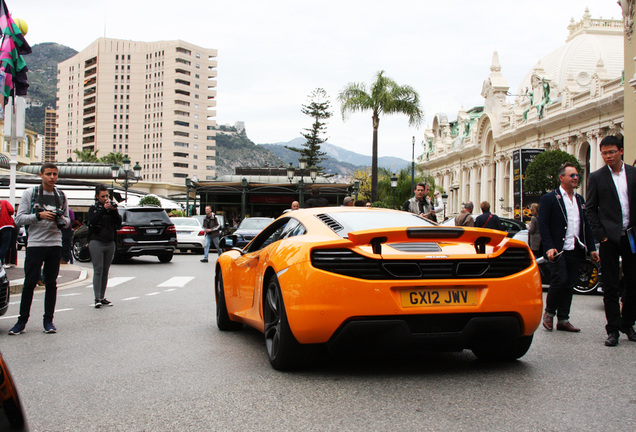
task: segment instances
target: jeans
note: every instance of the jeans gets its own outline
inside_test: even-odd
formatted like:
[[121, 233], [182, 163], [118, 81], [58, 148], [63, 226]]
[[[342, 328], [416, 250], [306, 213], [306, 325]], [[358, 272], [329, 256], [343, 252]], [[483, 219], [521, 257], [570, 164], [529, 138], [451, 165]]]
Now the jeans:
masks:
[[11, 244], [12, 235], [14, 230], [13, 227], [8, 226], [0, 230], [0, 261], [4, 262], [6, 256]]
[[104, 242], [92, 239], [89, 243], [89, 249], [94, 272], [93, 275], [93, 286], [95, 301], [103, 300], [104, 298], [107, 285], [109, 269], [112, 262], [116, 247], [115, 241], [108, 242]]
[[206, 235], [206, 243], [204, 247], [204, 259], [208, 259], [208, 256], [211, 243], [214, 242], [215, 248], [217, 252], [217, 256], [219, 253], [219, 237], [217, 236], [213, 237], [210, 235]]
[[45, 287], [44, 314], [44, 322], [52, 322], [55, 308], [57, 288], [56, 281], [58, 276], [62, 249], [59, 245], [50, 247], [27, 247], [24, 266], [25, 272], [25, 278], [21, 296], [20, 313], [18, 321], [26, 324], [29, 318], [34, 289], [41, 276], [42, 265], [45, 265], [43, 270]]
[[553, 316], [556, 315], [559, 321], [567, 321], [569, 317], [572, 300], [574, 291], [573, 288], [578, 276], [580, 268], [580, 262], [584, 255], [582, 249], [577, 249], [570, 251], [565, 251], [552, 262], [547, 262], [551, 273], [551, 280], [550, 285], [546, 299], [546, 313]]

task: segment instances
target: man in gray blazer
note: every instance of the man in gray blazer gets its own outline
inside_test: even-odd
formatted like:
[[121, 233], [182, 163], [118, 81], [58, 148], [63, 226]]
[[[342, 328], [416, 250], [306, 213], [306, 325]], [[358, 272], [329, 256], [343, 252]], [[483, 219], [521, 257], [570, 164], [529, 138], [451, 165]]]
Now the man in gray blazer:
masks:
[[[621, 330], [629, 340], [636, 342], [636, 332], [633, 328], [636, 318], [636, 245], [630, 245], [630, 239], [634, 240], [631, 230], [636, 224], [636, 168], [623, 163], [623, 140], [614, 136], [607, 136], [600, 142], [600, 151], [606, 166], [590, 174], [588, 181], [586, 211], [587, 218], [600, 245], [601, 266], [603, 282], [605, 312], [607, 321], [606, 329], [608, 336], [605, 346], [617, 346]], [[622, 310], [619, 302], [620, 293], [619, 291], [620, 271], [619, 256], [622, 260], [624, 290], [622, 296]]]

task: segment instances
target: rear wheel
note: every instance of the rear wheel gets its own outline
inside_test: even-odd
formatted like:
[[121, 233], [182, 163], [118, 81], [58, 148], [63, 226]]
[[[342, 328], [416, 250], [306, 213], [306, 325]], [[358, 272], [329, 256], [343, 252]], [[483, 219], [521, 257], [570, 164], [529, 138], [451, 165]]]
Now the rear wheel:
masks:
[[74, 259], [80, 262], [87, 262], [91, 260], [87, 244], [83, 248], [79, 240], [74, 240], [72, 247], [72, 252]]
[[163, 253], [159, 255], [158, 256], [159, 261], [163, 263], [166, 263], [171, 261], [173, 257], [173, 252], [166, 252], [168, 253]]
[[264, 331], [266, 348], [269, 360], [272, 366], [278, 370], [288, 370], [293, 369], [299, 366], [301, 362], [301, 346], [296, 340], [291, 331], [287, 318], [284, 304], [280, 287], [276, 276], [274, 274], [270, 279], [267, 285], [263, 306], [264, 324]]
[[511, 361], [519, 359], [527, 353], [532, 343], [533, 335], [528, 336], [522, 336], [512, 340], [502, 343], [487, 344], [472, 348], [473, 354], [481, 360], [490, 361]]
[[583, 294], [586, 294], [595, 292], [599, 284], [599, 270], [598, 265], [589, 260], [582, 260], [577, 281], [574, 287], [575, 292]]
[[231, 321], [228, 314], [224, 291], [223, 277], [220, 269], [218, 267], [216, 271], [217, 275], [215, 282], [216, 317], [217, 325], [220, 330], [225, 331], [238, 330], [242, 328], [242, 324], [237, 322]]

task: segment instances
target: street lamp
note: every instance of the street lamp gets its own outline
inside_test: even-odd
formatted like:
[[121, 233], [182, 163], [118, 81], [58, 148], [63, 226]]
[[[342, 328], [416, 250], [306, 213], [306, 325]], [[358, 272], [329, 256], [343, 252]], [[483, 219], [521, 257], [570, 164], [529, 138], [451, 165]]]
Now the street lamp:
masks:
[[396, 190], [398, 182], [398, 178], [394, 172], [390, 180], [391, 182], [391, 187], [393, 191], [393, 207], [395, 210], [396, 206]]
[[[298, 199], [300, 207], [302, 208], [304, 204], [304, 178], [305, 170], [307, 166], [307, 159], [303, 157], [298, 159], [298, 167], [300, 178], [298, 181], [298, 191], [299, 199]], [[291, 162], [287, 168], [287, 177], [291, 185], [293, 180], [296, 170]], [[309, 169], [310, 171], [310, 178], [312, 179], [312, 183], [316, 181], [318, 169], [313, 166]]]
[[241, 220], [245, 219], [246, 207], [246, 193], [248, 185], [248, 181], [244, 176], [241, 181], [242, 189], [242, 198], [241, 202], [242, 208], [242, 216]]
[[[128, 189], [131, 185], [135, 184], [141, 180], [141, 172], [142, 168], [137, 161], [136, 164], [133, 168], [131, 172], [130, 167], [130, 161], [126, 155], [122, 162], [125, 178], [123, 182], [118, 182], [117, 180], [119, 177], [120, 171], [120, 167], [116, 163], [111, 167], [113, 182], [123, 186], [125, 190], [125, 202], [127, 202], [127, 193]], [[131, 177], [131, 173], [134, 175]]]
[[358, 194], [360, 187], [360, 181], [359, 179], [355, 179], [354, 181], [353, 188], [355, 198], [356, 202], [358, 198]]
[[448, 195], [445, 193], [442, 194], [443, 206], [443, 215], [444, 221], [446, 218], [446, 210], [448, 199]]

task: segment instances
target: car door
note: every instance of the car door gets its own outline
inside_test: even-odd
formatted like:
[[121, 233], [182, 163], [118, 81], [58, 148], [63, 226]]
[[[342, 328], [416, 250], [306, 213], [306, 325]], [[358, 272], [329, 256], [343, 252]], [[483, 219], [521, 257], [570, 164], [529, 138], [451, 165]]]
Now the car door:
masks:
[[237, 315], [245, 318], [248, 311], [255, 308], [258, 302], [254, 302], [256, 293], [260, 293], [260, 287], [262, 287], [264, 274], [269, 263], [270, 245], [278, 240], [287, 222], [287, 219], [276, 221], [263, 230], [245, 250], [244, 254], [234, 260], [234, 265], [233, 286], [238, 288], [234, 291], [230, 292], [230, 296], [226, 298], [228, 305], [228, 309], [236, 311]]

